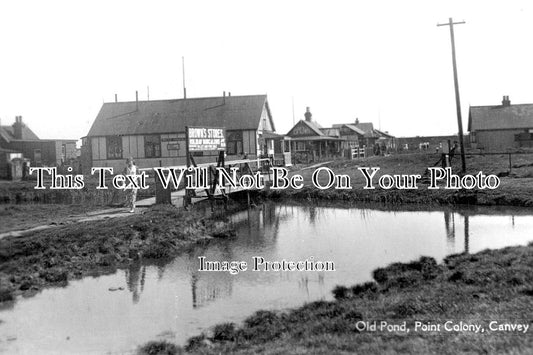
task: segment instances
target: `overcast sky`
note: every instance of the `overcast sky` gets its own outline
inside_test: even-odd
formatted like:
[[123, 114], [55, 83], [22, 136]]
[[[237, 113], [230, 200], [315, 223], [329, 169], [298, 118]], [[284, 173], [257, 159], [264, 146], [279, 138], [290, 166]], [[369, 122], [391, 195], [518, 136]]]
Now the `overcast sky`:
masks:
[[120, 101], [134, 100], [137, 89], [141, 100], [146, 99], [148, 85], [151, 99], [183, 98], [181, 56], [185, 58], [187, 97], [221, 96], [224, 90], [234, 95], [267, 94], [277, 131], [286, 134], [293, 124], [292, 97], [296, 121], [302, 119], [306, 106], [310, 106], [314, 119], [324, 127], [356, 120], [369, 121], [396, 136], [451, 134], [457, 132], [449, 27], [436, 27], [450, 18], [467, 23], [455, 27], [457, 59], [464, 126], [466, 130], [469, 105], [494, 105], [500, 103], [503, 95], [509, 95], [512, 103], [533, 103], [533, 3], [525, 1], [252, 1], [18, 1], [0, 2], [0, 117], [2, 125], [11, 124], [19, 114], [40, 138], [79, 138], [86, 135], [103, 102], [113, 101], [115, 92]]

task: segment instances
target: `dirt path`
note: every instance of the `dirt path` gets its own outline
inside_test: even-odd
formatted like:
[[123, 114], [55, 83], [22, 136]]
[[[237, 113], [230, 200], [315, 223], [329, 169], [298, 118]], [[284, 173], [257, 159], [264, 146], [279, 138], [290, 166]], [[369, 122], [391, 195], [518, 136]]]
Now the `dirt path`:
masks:
[[[53, 228], [75, 223], [93, 221], [97, 221], [110, 218], [125, 217], [131, 215], [128, 209], [124, 208], [109, 208], [101, 210], [89, 212], [83, 214], [62, 218], [58, 221], [55, 221], [48, 224], [44, 224], [26, 229], [7, 231], [9, 232], [0, 233], [0, 239], [8, 237], [19, 237], [32, 232]], [[135, 213], [142, 213], [146, 208], [138, 208]]]

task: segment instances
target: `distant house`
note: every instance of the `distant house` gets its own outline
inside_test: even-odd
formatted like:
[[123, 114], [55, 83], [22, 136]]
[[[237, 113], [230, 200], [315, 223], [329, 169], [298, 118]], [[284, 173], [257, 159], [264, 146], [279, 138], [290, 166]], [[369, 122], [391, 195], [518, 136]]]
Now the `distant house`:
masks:
[[[223, 127], [226, 131], [227, 160], [242, 158], [245, 155], [250, 158], [274, 152], [284, 147], [279, 144], [275, 145], [275, 141], [281, 141], [283, 137], [275, 134], [275, 127], [266, 95], [230, 96], [194, 98], [167, 100], [120, 102], [104, 103], [86, 137], [82, 138], [82, 167], [89, 167], [113, 167], [118, 170], [124, 168], [124, 158], [132, 157], [140, 168], [183, 165], [186, 161], [185, 142], [185, 126], [198, 127]], [[194, 158], [197, 163], [216, 160], [213, 156], [208, 157], [198, 153]]]
[[365, 131], [364, 131], [357, 127], [353, 124], [336, 124], [332, 126], [339, 130], [339, 136], [343, 138], [344, 140], [341, 147], [344, 149], [358, 148], [366, 145], [365, 135]]
[[389, 150], [396, 148], [396, 144], [395, 137], [386, 132], [375, 129], [372, 122], [361, 122], [357, 118], [354, 123], [334, 124], [333, 128], [340, 128], [340, 135], [345, 141], [346, 148], [361, 147], [373, 148], [377, 144], [384, 147]]
[[305, 120], [301, 120], [295, 124], [291, 130], [286, 134], [290, 138], [291, 150], [295, 155], [302, 154], [309, 155], [309, 160], [313, 160], [324, 157], [331, 157], [339, 155], [341, 150], [341, 143], [344, 139], [341, 139], [339, 129], [333, 128], [322, 128], [313, 118], [308, 106], [304, 115]]
[[504, 96], [501, 105], [485, 106], [471, 106], [469, 112], [468, 129], [470, 133], [470, 140], [472, 148], [496, 151], [503, 151], [509, 149], [525, 147], [533, 147], [533, 104], [518, 104], [512, 105], [508, 96]]
[[0, 126], [0, 147], [15, 152], [22, 153], [23, 158], [29, 159], [32, 166], [58, 166], [65, 162], [76, 158], [76, 140], [48, 139], [40, 139], [23, 121], [21, 116], [17, 116], [14, 123], [10, 126]]

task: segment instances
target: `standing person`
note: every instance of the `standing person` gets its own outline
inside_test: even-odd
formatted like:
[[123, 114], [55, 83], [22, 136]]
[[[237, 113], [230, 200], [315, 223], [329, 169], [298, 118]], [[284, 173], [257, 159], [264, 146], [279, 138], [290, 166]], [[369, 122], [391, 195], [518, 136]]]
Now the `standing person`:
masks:
[[452, 148], [449, 153], [449, 156], [450, 164], [454, 156], [459, 149], [459, 145], [457, 141], [454, 141], [454, 144]]
[[[135, 205], [137, 193], [137, 189], [136, 188], [132, 188], [127, 190], [127, 205], [130, 209], [130, 213], [136, 212], [135, 211]], [[129, 157], [126, 161], [125, 175], [131, 175], [136, 182], [137, 180], [137, 168], [134, 163], [133, 158]]]

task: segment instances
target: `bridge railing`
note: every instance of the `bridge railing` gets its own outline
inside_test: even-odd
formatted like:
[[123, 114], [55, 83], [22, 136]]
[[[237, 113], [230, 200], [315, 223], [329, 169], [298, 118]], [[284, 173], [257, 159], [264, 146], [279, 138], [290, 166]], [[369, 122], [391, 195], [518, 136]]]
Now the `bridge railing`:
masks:
[[[266, 181], [270, 181], [270, 168], [273, 164], [272, 158], [256, 158], [254, 159], [245, 159], [226, 161], [221, 165], [217, 162], [194, 164], [194, 167], [207, 169], [197, 169], [203, 173], [188, 173], [184, 175], [177, 190], [182, 192], [184, 196], [184, 205], [186, 206], [191, 203], [192, 198], [208, 198], [212, 200], [216, 198], [221, 198], [226, 199], [228, 194], [242, 190], [240, 187], [232, 188], [227, 184], [221, 187], [217, 186], [219, 178], [217, 168], [224, 168], [231, 176], [231, 168], [237, 168], [237, 177], [239, 178], [244, 174], [254, 174], [258, 171], [261, 171]], [[152, 172], [150, 175], [154, 176], [156, 188], [155, 190], [156, 204], [161, 203], [171, 203], [171, 193], [174, 188], [172, 182], [165, 190], [162, 186], [154, 171], [155, 167], [138, 169], [139, 172], [145, 171]], [[189, 179], [191, 186], [208, 186], [208, 188], [187, 189], [184, 193], [186, 179]], [[182, 170], [186, 169], [186, 165], [176, 165], [163, 167], [169, 170]], [[203, 180], [207, 178], [207, 183]]]

